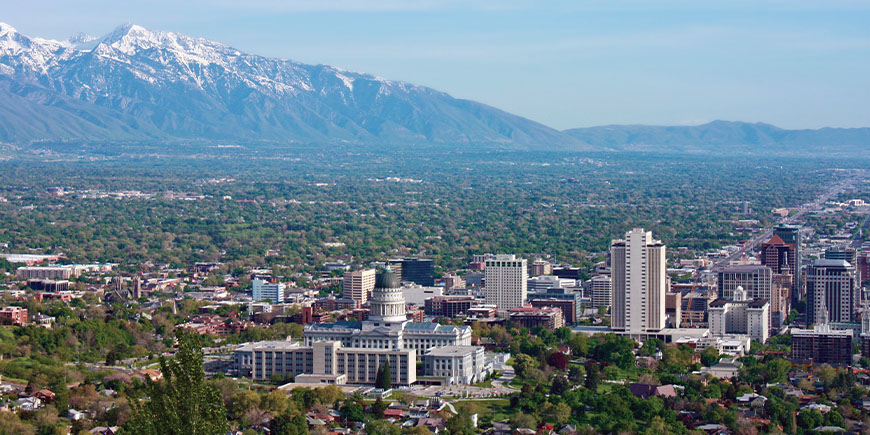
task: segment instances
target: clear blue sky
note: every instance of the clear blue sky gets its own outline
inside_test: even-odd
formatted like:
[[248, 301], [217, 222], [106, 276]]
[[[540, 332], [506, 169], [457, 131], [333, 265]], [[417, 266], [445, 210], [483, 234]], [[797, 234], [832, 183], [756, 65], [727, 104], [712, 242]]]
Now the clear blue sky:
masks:
[[767, 122], [789, 128], [870, 126], [870, 1], [687, 1], [618, 1], [425, 0], [421, 1], [371, 0], [154, 0], [146, 2], [119, 0], [81, 1], [0, 0], [0, 19], [28, 35], [62, 39], [78, 31], [99, 36], [126, 22], [218, 40], [247, 52], [311, 63], [322, 63], [433, 87], [458, 97], [477, 100], [560, 129], [605, 124], [695, 124], [717, 119]]

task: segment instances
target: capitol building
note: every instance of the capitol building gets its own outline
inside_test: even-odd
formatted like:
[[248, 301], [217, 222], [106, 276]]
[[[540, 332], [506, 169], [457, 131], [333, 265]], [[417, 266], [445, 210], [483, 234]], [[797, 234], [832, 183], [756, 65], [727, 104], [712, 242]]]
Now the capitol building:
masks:
[[377, 276], [376, 285], [370, 301], [370, 314], [368, 320], [360, 322], [340, 322], [328, 324], [307, 324], [303, 332], [305, 345], [310, 346], [319, 341], [336, 341], [346, 348], [405, 350], [414, 350], [419, 358], [430, 350], [447, 346], [470, 346], [472, 333], [470, 326], [447, 326], [429, 322], [412, 322], [407, 319], [405, 302], [398, 277], [390, 270], [386, 270]]
[[289, 341], [260, 342], [244, 344], [234, 351], [234, 364], [239, 374], [257, 380], [293, 377], [295, 383], [342, 384], [374, 384], [379, 366], [389, 364], [394, 384], [408, 386], [418, 382], [417, 361], [421, 361], [421, 381], [446, 385], [475, 383], [484, 380], [492, 371], [492, 363], [487, 363], [482, 346], [471, 346], [471, 328], [467, 326], [447, 326], [429, 322], [412, 322], [407, 319], [405, 301], [396, 274], [387, 269], [378, 276], [370, 305], [369, 320], [306, 325], [303, 331], [304, 343]]

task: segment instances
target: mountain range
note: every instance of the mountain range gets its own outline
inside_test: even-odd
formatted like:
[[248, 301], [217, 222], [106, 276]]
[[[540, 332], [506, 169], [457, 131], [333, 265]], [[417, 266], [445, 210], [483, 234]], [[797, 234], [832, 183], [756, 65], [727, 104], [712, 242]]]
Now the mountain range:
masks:
[[312, 65], [248, 54], [218, 42], [126, 24], [100, 38], [80, 34], [63, 41], [26, 36], [7, 24], [0, 23], [0, 142], [23, 144], [46, 142], [119, 142], [188, 140], [322, 144], [343, 143], [412, 145], [479, 146], [518, 150], [596, 150], [674, 152], [787, 151], [821, 148], [863, 152], [870, 143], [870, 129], [783, 130], [769, 125], [718, 121], [695, 127], [605, 126], [560, 131], [481, 103], [456, 98], [434, 89], [324, 65]]

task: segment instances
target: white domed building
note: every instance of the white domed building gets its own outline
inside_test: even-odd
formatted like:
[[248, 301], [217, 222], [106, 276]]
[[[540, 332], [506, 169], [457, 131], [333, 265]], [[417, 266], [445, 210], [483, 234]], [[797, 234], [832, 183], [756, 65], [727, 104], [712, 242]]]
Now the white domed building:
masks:
[[344, 348], [356, 348], [402, 350], [411, 349], [415, 350], [419, 358], [430, 350], [447, 346], [471, 346], [471, 328], [467, 326], [448, 326], [430, 322], [412, 322], [407, 319], [405, 302], [399, 280], [393, 271], [387, 269], [377, 276], [376, 285], [370, 301], [370, 312], [368, 320], [360, 322], [348, 321], [329, 324], [307, 324], [303, 332], [305, 345], [312, 346], [315, 342], [326, 341], [339, 341]]

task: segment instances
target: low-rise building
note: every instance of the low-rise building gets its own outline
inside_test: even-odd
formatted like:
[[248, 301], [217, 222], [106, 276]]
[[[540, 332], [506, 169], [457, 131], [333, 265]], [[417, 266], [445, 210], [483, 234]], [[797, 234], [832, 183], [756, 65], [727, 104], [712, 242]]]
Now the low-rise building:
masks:
[[426, 299], [424, 303], [424, 310], [426, 315], [441, 317], [455, 317], [461, 315], [467, 315], [468, 311], [474, 305], [475, 301], [474, 297], [470, 296], [434, 296]]
[[825, 363], [833, 365], [847, 366], [851, 364], [853, 331], [847, 330], [834, 330], [826, 323], [816, 325], [811, 329], [792, 329], [791, 358], [798, 362], [810, 362], [814, 364], [820, 364]]
[[424, 376], [434, 378], [442, 378], [445, 385], [464, 384], [472, 384], [483, 381], [492, 371], [487, 367], [483, 347], [477, 346], [446, 346], [428, 351], [423, 357], [423, 364]]
[[28, 323], [29, 319], [28, 314], [28, 310], [25, 308], [14, 306], [8, 306], [0, 310], [0, 323], [5, 324], [19, 326], [23, 326]]
[[543, 327], [550, 330], [554, 330], [565, 326], [562, 310], [558, 308], [517, 307], [509, 310], [509, 320], [519, 327], [523, 327], [529, 329], [533, 329], [537, 327]]
[[357, 348], [346, 348], [336, 341], [319, 341], [310, 346], [305, 346], [298, 342], [280, 341], [256, 343], [239, 348], [234, 356], [240, 373], [245, 373], [244, 366], [246, 362], [250, 363], [250, 377], [254, 380], [266, 380], [275, 377], [294, 378], [299, 382], [368, 384], [374, 384], [379, 366], [389, 363], [393, 383], [399, 385], [412, 385], [416, 380], [416, 353], [412, 350]]

